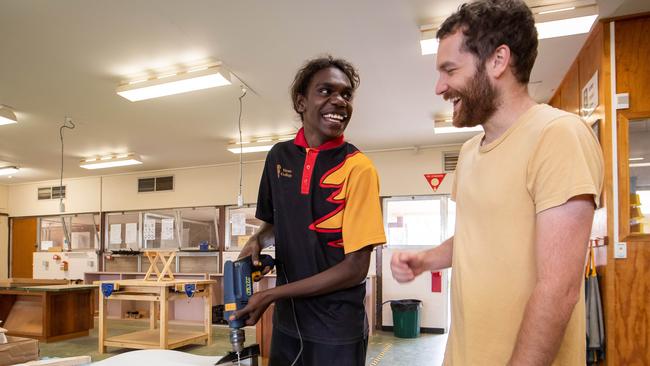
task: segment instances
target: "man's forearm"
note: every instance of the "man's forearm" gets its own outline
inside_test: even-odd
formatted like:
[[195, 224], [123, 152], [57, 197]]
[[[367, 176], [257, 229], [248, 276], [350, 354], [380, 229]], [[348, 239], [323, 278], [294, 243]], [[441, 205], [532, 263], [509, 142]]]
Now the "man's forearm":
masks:
[[542, 284], [538, 284], [535, 288], [528, 301], [512, 355], [508, 365], [516, 366], [521, 365], [550, 365], [555, 358], [563, 339], [565, 331], [579, 297], [579, 293], [555, 290], [547, 288]]
[[453, 249], [453, 241], [454, 237], [452, 236], [436, 247], [426, 251], [422, 253], [422, 257], [423, 267], [427, 270], [431, 271], [435, 271], [445, 269], [451, 267], [452, 263]]

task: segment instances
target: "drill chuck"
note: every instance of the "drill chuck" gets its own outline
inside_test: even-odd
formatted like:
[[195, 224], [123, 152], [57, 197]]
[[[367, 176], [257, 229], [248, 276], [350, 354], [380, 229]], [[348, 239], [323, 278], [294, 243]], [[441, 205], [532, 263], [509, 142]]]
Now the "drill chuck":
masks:
[[231, 328], [230, 333], [230, 337], [229, 337], [232, 347], [233, 351], [238, 353], [241, 352], [244, 347], [245, 339], [245, 331], [241, 328]]

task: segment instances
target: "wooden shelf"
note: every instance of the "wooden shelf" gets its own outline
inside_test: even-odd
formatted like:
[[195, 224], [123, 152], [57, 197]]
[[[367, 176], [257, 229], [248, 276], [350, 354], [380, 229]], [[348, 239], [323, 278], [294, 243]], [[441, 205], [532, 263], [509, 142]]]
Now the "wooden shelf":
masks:
[[[160, 331], [157, 329], [150, 329], [107, 338], [104, 343], [105, 346], [136, 349], [160, 349]], [[168, 332], [168, 349], [174, 349], [185, 345], [197, 343], [202, 343], [207, 341], [208, 337], [207, 333], [203, 332], [170, 329]]]

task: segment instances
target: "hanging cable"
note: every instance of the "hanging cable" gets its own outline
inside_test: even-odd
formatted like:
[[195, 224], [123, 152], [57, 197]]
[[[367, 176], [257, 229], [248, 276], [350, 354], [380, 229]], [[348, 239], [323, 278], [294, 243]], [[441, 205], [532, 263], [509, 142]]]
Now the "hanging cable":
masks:
[[65, 212], [65, 208], [63, 202], [64, 194], [62, 182], [63, 174], [64, 150], [64, 145], [63, 130], [66, 128], [71, 130], [75, 128], [75, 124], [73, 123], [72, 118], [66, 116], [63, 125], [61, 125], [60, 130], [61, 154], [60, 178], [59, 191], [59, 197], [60, 201], [59, 204], [60, 212]]
[[247, 90], [242, 84], [241, 89], [242, 93], [240, 97], [238, 98], [239, 102], [239, 115], [238, 120], [239, 142], [240, 151], [239, 158], [239, 191], [237, 199], [237, 203], [238, 207], [243, 207], [243, 150], [242, 127], [241, 123], [242, 121], [242, 106], [243, 104], [242, 99], [247, 95]]

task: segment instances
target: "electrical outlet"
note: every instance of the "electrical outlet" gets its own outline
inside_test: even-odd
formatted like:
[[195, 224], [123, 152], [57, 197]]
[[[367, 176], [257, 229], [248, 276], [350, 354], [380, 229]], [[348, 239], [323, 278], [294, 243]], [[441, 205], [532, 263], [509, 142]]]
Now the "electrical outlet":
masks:
[[615, 244], [614, 251], [614, 258], [619, 259], [623, 259], [627, 258], [627, 246], [625, 242], [619, 242]]

